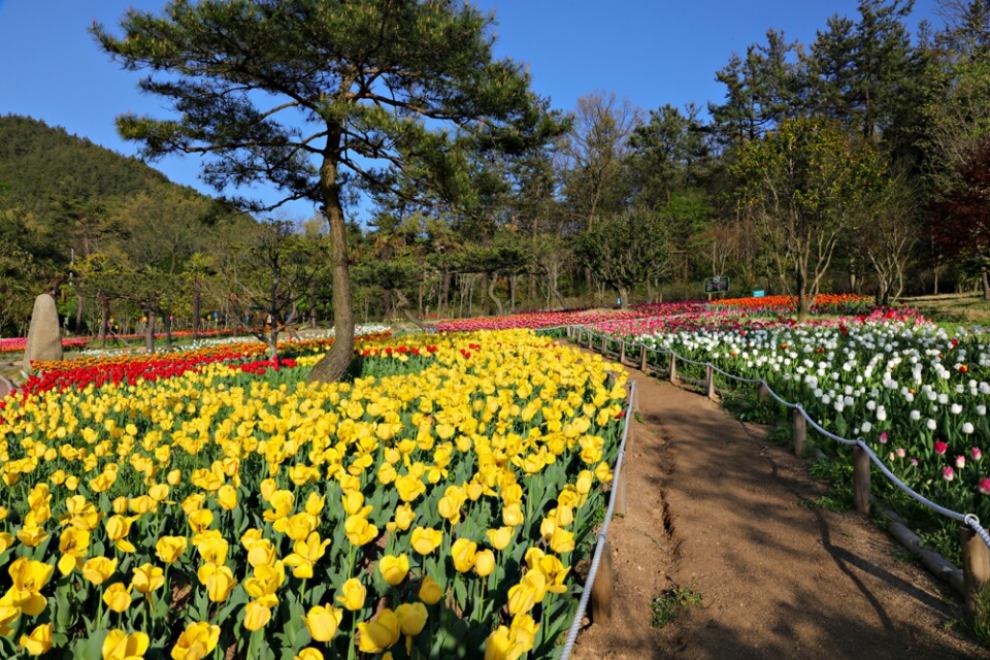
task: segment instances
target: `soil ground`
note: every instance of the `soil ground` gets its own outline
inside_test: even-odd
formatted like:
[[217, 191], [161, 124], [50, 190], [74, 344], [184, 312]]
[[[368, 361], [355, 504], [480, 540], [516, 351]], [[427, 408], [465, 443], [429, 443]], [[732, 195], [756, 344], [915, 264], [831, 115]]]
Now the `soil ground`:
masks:
[[[627, 480], [628, 506], [626, 515], [613, 520], [608, 539], [616, 577], [612, 621], [586, 627], [578, 639], [575, 658], [941, 658], [990, 657], [963, 629], [961, 603], [953, 592], [910, 560], [891, 537], [855, 512], [836, 513], [807, 505], [807, 500], [823, 494], [825, 487], [808, 477], [805, 462], [766, 439], [765, 428], [742, 424], [708, 399], [629, 369], [638, 389], [637, 415], [621, 477]], [[659, 629], [651, 627], [651, 600], [673, 586], [688, 587], [701, 595], [701, 605], [687, 609], [679, 618]]]

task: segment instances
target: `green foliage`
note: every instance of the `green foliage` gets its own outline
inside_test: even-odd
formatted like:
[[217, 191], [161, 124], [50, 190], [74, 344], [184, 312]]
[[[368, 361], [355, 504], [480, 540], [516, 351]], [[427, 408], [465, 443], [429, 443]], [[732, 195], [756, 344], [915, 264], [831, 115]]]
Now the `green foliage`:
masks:
[[676, 619], [683, 613], [691, 608], [702, 605], [702, 594], [688, 587], [679, 587], [675, 586], [654, 597], [651, 602], [652, 617], [651, 623], [654, 628], [662, 628]]
[[[653, 276], [663, 273], [667, 265], [666, 237], [664, 227], [658, 214], [649, 210], [637, 208], [629, 210], [591, 227], [582, 237], [580, 252], [585, 262], [599, 280], [623, 293]], [[628, 295], [622, 295], [624, 305], [628, 303]]]

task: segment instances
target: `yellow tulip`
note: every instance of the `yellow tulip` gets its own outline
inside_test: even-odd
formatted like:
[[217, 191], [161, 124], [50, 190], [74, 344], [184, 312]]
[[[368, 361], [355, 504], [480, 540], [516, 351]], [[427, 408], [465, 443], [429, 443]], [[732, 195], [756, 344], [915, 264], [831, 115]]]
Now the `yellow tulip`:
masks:
[[495, 567], [495, 556], [491, 549], [483, 549], [477, 553], [474, 565], [474, 572], [481, 577], [486, 577], [492, 573]]
[[271, 608], [266, 605], [262, 602], [257, 600], [252, 600], [245, 606], [245, 614], [243, 624], [246, 629], [253, 632], [258, 630], [267, 625], [271, 618]]
[[435, 551], [437, 547], [441, 544], [443, 537], [443, 532], [432, 528], [418, 527], [413, 529], [411, 536], [411, 543], [415, 551], [422, 555], [428, 555]]
[[155, 566], [150, 563], [146, 563], [134, 569], [132, 577], [131, 586], [140, 593], [146, 595], [160, 588], [164, 585], [164, 577], [162, 568]]
[[305, 618], [305, 624], [310, 634], [314, 641], [323, 642], [327, 642], [331, 640], [336, 633], [343, 616], [343, 611], [336, 607], [328, 605], [324, 606], [314, 606], [308, 612]]
[[423, 603], [417, 602], [415, 603], [405, 603], [398, 606], [395, 610], [395, 614], [398, 620], [400, 628], [403, 634], [409, 636], [418, 636], [425, 626], [428, 616], [427, 609]]
[[217, 492], [217, 501], [223, 509], [230, 511], [237, 507], [238, 499], [237, 490], [229, 484], [224, 484]]
[[197, 578], [206, 588], [209, 601], [216, 603], [221, 603], [226, 601], [237, 582], [231, 569], [227, 566], [207, 563], [201, 566], [197, 573]]
[[161, 536], [156, 544], [156, 556], [165, 563], [170, 565], [176, 562], [180, 558], [187, 548], [187, 540], [185, 537], [173, 536]]
[[122, 552], [129, 553], [135, 552], [136, 548], [126, 537], [129, 533], [134, 518], [119, 515], [115, 515], [107, 520], [106, 525], [107, 535], [110, 540], [114, 542], [116, 548]]
[[384, 608], [375, 615], [370, 621], [358, 623], [358, 647], [361, 652], [366, 653], [378, 654], [391, 647], [399, 640], [401, 632], [397, 615], [390, 609]]
[[117, 566], [117, 560], [101, 556], [91, 558], [85, 562], [82, 568], [82, 572], [85, 579], [95, 585], [100, 585], [108, 579], [114, 572]]
[[107, 634], [102, 645], [102, 660], [131, 660], [143, 658], [149, 646], [150, 641], [148, 635], [142, 632], [128, 633], [119, 629], [112, 629]]
[[365, 602], [367, 591], [364, 585], [356, 578], [350, 578], [342, 584], [341, 591], [342, 593], [337, 596], [337, 601], [342, 603], [347, 610], [354, 611], [362, 609]]
[[118, 582], [111, 585], [104, 590], [102, 600], [112, 611], [120, 613], [128, 609], [132, 601], [129, 587], [125, 587], [124, 583]]
[[404, 553], [397, 556], [389, 555], [384, 555], [379, 561], [378, 568], [383, 578], [392, 586], [396, 586], [404, 580], [409, 571], [409, 563], [408, 556]]
[[41, 624], [34, 628], [30, 634], [22, 635], [19, 641], [19, 645], [31, 656], [39, 656], [48, 652], [52, 646], [52, 624]]
[[561, 527], [556, 527], [550, 540], [550, 546], [553, 551], [559, 554], [563, 554], [574, 550], [575, 544], [573, 533]]
[[13, 535], [8, 532], [0, 532], [0, 554], [7, 551], [14, 544], [15, 538]]
[[407, 474], [397, 478], [394, 483], [400, 498], [405, 502], [409, 503], [414, 501], [426, 491], [426, 487], [420, 478]]
[[365, 517], [358, 515], [351, 515], [345, 521], [345, 531], [348, 539], [353, 546], [362, 546], [374, 540], [378, 535], [378, 528], [368, 522]]
[[343, 510], [349, 515], [355, 515], [360, 511], [364, 504], [364, 495], [359, 491], [350, 490], [342, 494], [342, 498]]
[[469, 571], [473, 568], [477, 552], [477, 543], [464, 538], [459, 538], [452, 544], [450, 553], [456, 571], [464, 573]]
[[503, 508], [502, 512], [503, 524], [510, 527], [514, 527], [522, 524], [526, 520], [519, 503], [513, 503]]
[[546, 591], [546, 577], [538, 570], [528, 570], [520, 582], [509, 589], [508, 596], [508, 608], [511, 615], [529, 612], [537, 603], [542, 601]]
[[324, 660], [324, 657], [321, 651], [313, 647], [306, 647], [299, 652], [295, 657], [294, 660]]
[[422, 582], [418, 594], [419, 599], [428, 605], [433, 605], [440, 601], [444, 594], [443, 589], [430, 576], [425, 576]]
[[197, 622], [188, 625], [180, 636], [171, 650], [171, 659], [176, 660], [200, 660], [210, 654], [215, 648], [219, 640], [220, 632], [220, 627], [206, 622]]
[[60, 573], [64, 576], [81, 567], [90, 543], [90, 533], [86, 530], [73, 527], [66, 527], [60, 535], [59, 550], [62, 554], [57, 565]]
[[513, 527], [505, 526], [495, 529], [489, 529], [486, 533], [488, 539], [493, 548], [500, 551], [507, 547], [511, 540], [514, 532]]

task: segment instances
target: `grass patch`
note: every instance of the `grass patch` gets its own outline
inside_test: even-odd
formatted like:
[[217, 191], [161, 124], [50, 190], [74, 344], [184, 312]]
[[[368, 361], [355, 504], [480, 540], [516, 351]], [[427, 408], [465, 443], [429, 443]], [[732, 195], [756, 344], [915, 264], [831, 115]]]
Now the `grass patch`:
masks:
[[652, 627], [661, 628], [673, 621], [681, 614], [692, 607], [700, 606], [702, 602], [702, 594], [688, 587], [673, 587], [654, 597], [651, 603], [652, 615]]

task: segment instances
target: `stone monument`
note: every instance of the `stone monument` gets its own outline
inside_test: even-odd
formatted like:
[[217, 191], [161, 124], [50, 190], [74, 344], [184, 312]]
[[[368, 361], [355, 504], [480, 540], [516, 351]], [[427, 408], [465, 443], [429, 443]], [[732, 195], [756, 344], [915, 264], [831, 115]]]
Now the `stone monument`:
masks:
[[32, 361], [55, 360], [62, 359], [63, 354], [59, 321], [55, 300], [51, 294], [46, 293], [38, 296], [35, 301], [32, 313], [24, 356], [23, 369], [30, 374]]

